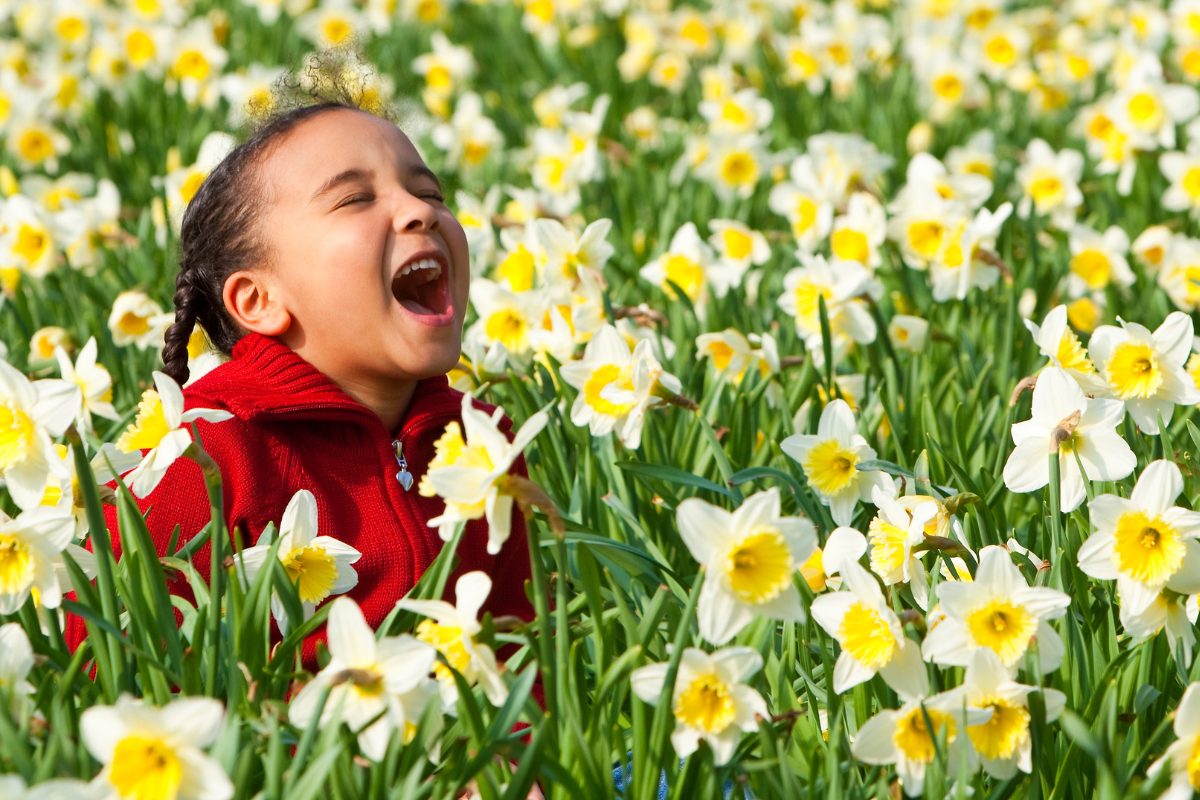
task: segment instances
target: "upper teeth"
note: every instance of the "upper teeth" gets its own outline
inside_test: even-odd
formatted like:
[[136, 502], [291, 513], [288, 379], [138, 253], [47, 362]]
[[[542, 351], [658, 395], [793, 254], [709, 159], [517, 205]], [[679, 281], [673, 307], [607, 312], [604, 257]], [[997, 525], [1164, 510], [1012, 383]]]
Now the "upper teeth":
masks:
[[419, 270], [436, 270], [435, 275], [440, 275], [441, 268], [441, 264], [437, 261], [431, 258], [425, 258], [410, 264], [406, 265], [400, 270], [399, 275], [402, 277]]

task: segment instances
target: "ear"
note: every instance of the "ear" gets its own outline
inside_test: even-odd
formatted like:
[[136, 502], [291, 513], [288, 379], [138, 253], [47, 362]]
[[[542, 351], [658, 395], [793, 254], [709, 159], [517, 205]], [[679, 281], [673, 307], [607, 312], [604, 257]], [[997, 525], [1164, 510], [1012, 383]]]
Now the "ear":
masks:
[[292, 319], [290, 313], [283, 303], [268, 269], [238, 270], [227, 277], [223, 286], [222, 297], [226, 309], [236, 323], [246, 330], [273, 337], [281, 336], [290, 326]]

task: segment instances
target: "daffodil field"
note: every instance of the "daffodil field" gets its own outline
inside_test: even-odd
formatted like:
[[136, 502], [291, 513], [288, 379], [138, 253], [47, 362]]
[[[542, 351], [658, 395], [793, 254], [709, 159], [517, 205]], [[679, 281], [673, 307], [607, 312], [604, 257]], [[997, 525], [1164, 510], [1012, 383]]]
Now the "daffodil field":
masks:
[[[1200, 573], [1200, 337], [1200, 1], [780, 0], [2, 0], [0, 8], [0, 798], [202, 799], [549, 798], [1190, 797], [1200, 789], [1200, 662], [1195, 657]], [[511, 443], [469, 404], [413, 491], [447, 500], [435, 525], [450, 544], [377, 631], [348, 597], [357, 556], [304, 491], [255, 546], [236, 549], [221, 520], [221, 478], [192, 423], [222, 424], [225, 412], [183, 408], [179, 385], [157, 370], [175, 288], [180, 220], [189, 199], [246, 127], [278, 110], [283, 88], [315, 94], [328, 82], [351, 87], [356, 105], [393, 115], [440, 177], [471, 245], [471, 306], [453, 386], [503, 408], [514, 421]], [[500, 512], [511, 503], [528, 521], [535, 620], [478, 617], [492, 580], [479, 571], [457, 579], [456, 606], [443, 601], [465, 520], [486, 516], [497, 544], [511, 533]], [[200, 536], [157, 555], [137, 504], [177, 457], [203, 466], [215, 520]], [[188, 348], [193, 379], [221, 361], [199, 334]], [[317, 673], [302, 668], [301, 642], [327, 625]], [[63, 633], [67, 611], [86, 620], [87, 640], [72, 652]], [[123, 538], [119, 561], [106, 530], [104, 506], [115, 504]], [[168, 578], [187, 581], [195, 599], [169, 596]], [[523, 451], [530, 481], [505, 476]], [[193, 555], [212, 542], [204, 580]]]

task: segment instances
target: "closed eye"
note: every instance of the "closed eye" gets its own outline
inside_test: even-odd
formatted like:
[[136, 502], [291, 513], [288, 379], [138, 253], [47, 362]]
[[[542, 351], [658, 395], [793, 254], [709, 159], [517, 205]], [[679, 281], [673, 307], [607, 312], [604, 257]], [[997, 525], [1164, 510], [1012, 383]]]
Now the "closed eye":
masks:
[[345, 206], [360, 203], [370, 202], [374, 200], [374, 195], [370, 193], [355, 193], [341, 200], [335, 205], [335, 209]]

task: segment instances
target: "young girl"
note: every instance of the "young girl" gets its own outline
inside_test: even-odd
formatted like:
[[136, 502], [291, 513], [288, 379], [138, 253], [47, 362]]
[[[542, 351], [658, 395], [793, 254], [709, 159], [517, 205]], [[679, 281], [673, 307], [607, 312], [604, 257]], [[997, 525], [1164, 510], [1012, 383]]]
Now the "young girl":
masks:
[[[163, 357], [166, 373], [182, 384], [187, 379], [187, 342], [198, 322], [216, 347], [232, 358], [184, 390], [185, 406], [224, 409], [234, 417], [221, 423], [197, 423], [201, 443], [222, 470], [227, 525], [243, 546], [253, 545], [268, 522], [279, 522], [291, 497], [302, 488], [315, 494], [320, 531], [358, 549], [357, 584], [349, 593], [376, 628], [427, 569], [444, 544], [427, 521], [444, 511], [441, 499], [421, 497], [416, 488], [447, 422], [460, 419], [462, 394], [450, 388], [444, 375], [458, 362], [470, 274], [466, 238], [435, 177], [404, 133], [389, 121], [344, 105], [328, 103], [294, 109], [271, 122], [230, 153], [206, 179], [188, 207], [182, 225], [175, 322], [167, 333]], [[468, 523], [458, 551], [459, 573], [482, 568], [494, 578], [487, 610], [496, 615], [534, 616], [523, 587], [530, 573], [523, 519], [516, 513], [510, 538], [497, 556], [487, 554], [485, 521]], [[199, 466], [180, 458], [141, 504], [160, 553], [164, 553], [177, 524], [180, 545], [208, 524], [208, 498]], [[207, 545], [192, 558], [203, 574], [210, 564]], [[305, 643], [304, 660], [312, 667], [318, 634]], [[120, 552], [114, 512], [108, 524]], [[73, 639], [82, 638], [82, 625], [75, 622]]]

